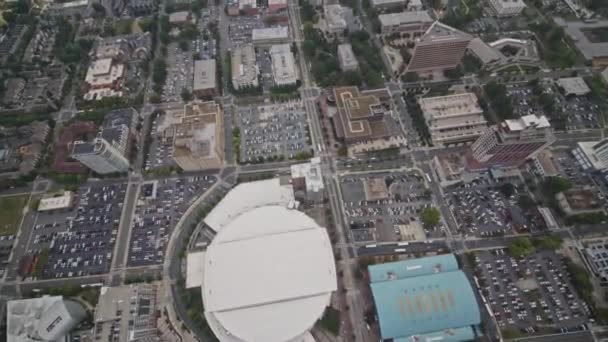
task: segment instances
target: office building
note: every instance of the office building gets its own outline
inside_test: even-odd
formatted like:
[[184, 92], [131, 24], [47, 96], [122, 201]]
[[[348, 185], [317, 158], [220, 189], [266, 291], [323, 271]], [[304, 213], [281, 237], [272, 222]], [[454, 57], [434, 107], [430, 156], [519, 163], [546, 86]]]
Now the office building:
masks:
[[369, 266], [370, 286], [377, 313], [381, 341], [470, 341], [477, 339], [481, 317], [479, 307], [474, 290], [465, 273], [458, 268], [458, 263], [453, 253], [436, 256], [412, 259]]
[[37, 210], [42, 212], [47, 211], [60, 210], [64, 209], [68, 209], [72, 207], [74, 203], [74, 193], [70, 191], [65, 191], [62, 195], [44, 198], [40, 199]]
[[299, 79], [298, 72], [292, 52], [289, 44], [281, 44], [279, 45], [272, 45], [269, 51], [271, 59], [271, 65], [273, 80], [276, 86], [295, 85]]
[[231, 67], [232, 87], [236, 90], [249, 87], [257, 88], [259, 85], [255, 51], [253, 45], [247, 44], [235, 48], [232, 53], [231, 62]]
[[7, 309], [6, 315], [7, 323], [6, 331], [7, 337], [7, 341], [14, 342], [31, 342], [38, 341], [53, 342], [57, 341], [70, 340], [69, 333], [86, 317], [86, 312], [82, 305], [74, 301], [65, 299], [61, 296], [43, 296], [38, 298], [14, 300], [8, 301], [6, 305]]
[[268, 11], [269, 13], [273, 13], [281, 11], [286, 9], [287, 7], [287, 0], [269, 0], [268, 3]]
[[245, 15], [254, 15], [258, 13], [257, 1], [255, 0], [238, 0], [238, 4], [239, 12]]
[[500, 17], [515, 16], [519, 15], [527, 6], [523, 0], [488, 0], [489, 3], [495, 15]]
[[579, 188], [573, 188], [556, 194], [555, 197], [557, 204], [560, 209], [566, 216], [570, 216], [586, 214], [605, 214], [604, 205], [604, 201], [597, 196], [597, 190], [587, 186]]
[[188, 11], [177, 11], [179, 12], [174, 12], [169, 14], [169, 23], [173, 25], [183, 25], [187, 23], [191, 23], [192, 21], [192, 17], [190, 12]]
[[338, 47], [338, 58], [341, 70], [344, 71], [354, 71], [358, 70], [359, 66], [358, 61], [352, 49], [351, 44], [339, 44]]
[[74, 144], [72, 152], [72, 157], [88, 167], [91, 170], [99, 174], [121, 173], [129, 171], [129, 161], [120, 151], [103, 138], [97, 137], [92, 142], [76, 141]]
[[91, 55], [97, 60], [101, 60], [109, 58], [123, 63], [131, 61], [142, 60], [146, 60], [150, 58], [152, 54], [152, 35], [148, 32], [144, 33], [136, 33], [102, 38], [98, 37], [95, 41]]
[[216, 77], [217, 73], [216, 62], [213, 58], [208, 60], [196, 60], [194, 63], [193, 86], [193, 91], [194, 95], [200, 98], [211, 98], [219, 95], [219, 89]]
[[584, 256], [589, 263], [592, 273], [597, 277], [600, 282], [601, 286], [606, 287], [608, 284], [608, 242], [605, 238], [600, 240], [596, 240], [590, 241], [586, 243], [587, 247], [583, 250]]
[[127, 9], [129, 14], [133, 17], [145, 16], [150, 15], [154, 13], [157, 7], [156, 0], [129, 0], [127, 3]]
[[352, 20], [352, 10], [343, 6], [339, 4], [329, 4], [324, 6], [324, 13], [325, 17], [326, 31], [331, 34], [338, 35], [342, 35], [349, 27], [349, 20]]
[[207, 102], [194, 102], [186, 104], [182, 112], [172, 112], [173, 116], [169, 120], [174, 122], [163, 131], [163, 140], [173, 142], [173, 159], [182, 170], [187, 171], [197, 171], [209, 169], [218, 169], [223, 165], [224, 159], [224, 137], [223, 114], [219, 105], [213, 101]]
[[295, 198], [302, 201], [317, 203], [322, 203], [324, 196], [324, 186], [321, 167], [321, 161], [319, 157], [311, 158], [308, 163], [291, 165], [291, 182], [293, 189]]
[[597, 171], [602, 171], [608, 169], [608, 138], [594, 142], [578, 142], [577, 147], [573, 150], [573, 154], [578, 163], [584, 170], [593, 169]]
[[399, 33], [407, 39], [413, 40], [421, 36], [430, 28], [433, 23], [433, 20], [427, 11], [406, 11], [398, 13], [381, 14], [378, 16], [381, 26], [381, 33], [384, 35], [390, 35], [395, 33]]
[[599, 39], [601, 32], [605, 32], [608, 27], [608, 20], [603, 19], [595, 20], [566, 21], [562, 18], [556, 17], [554, 20], [555, 23], [564, 29], [564, 31], [569, 37], [588, 63], [595, 67], [602, 68], [608, 66], [608, 41], [604, 39]]
[[287, 26], [275, 26], [277, 27], [263, 28], [257, 28], [252, 30], [252, 41], [255, 47], [268, 47], [272, 45], [289, 43], [289, 30]]
[[333, 91], [333, 98], [338, 111], [333, 117], [336, 135], [338, 139], [343, 141], [348, 144], [358, 142], [368, 141], [388, 137], [389, 133], [385, 120], [385, 115], [390, 115], [386, 105], [382, 103], [379, 97], [380, 93], [387, 92], [385, 89], [363, 92], [359, 92], [358, 87], [336, 87]]
[[562, 89], [565, 96], [583, 96], [588, 94], [591, 92], [590, 88], [582, 77], [569, 77], [567, 78], [561, 78], [556, 81], [557, 85]]
[[483, 115], [483, 111], [478, 102], [476, 95], [472, 93], [457, 94], [445, 96], [422, 98], [419, 99], [419, 104], [430, 132], [433, 144], [438, 145], [443, 145], [467, 142], [475, 139], [481, 135], [487, 127], [487, 123]]
[[507, 120], [497, 125], [487, 128], [485, 132], [471, 145], [471, 148], [467, 155], [467, 167], [473, 170], [486, 169], [494, 167], [505, 168], [517, 167], [523, 164], [527, 160], [534, 157], [541, 151], [552, 144], [555, 140], [550, 124], [546, 116], [527, 115], [520, 118]]
[[54, 146], [54, 160], [51, 168], [54, 172], [61, 173], [77, 173], [82, 174], [88, 172], [87, 167], [80, 162], [71, 157], [72, 150], [76, 141], [85, 137], [88, 139], [93, 139], [97, 132], [97, 128], [93, 122], [76, 122], [62, 128], [59, 139]]
[[124, 64], [115, 62], [112, 58], [105, 58], [92, 61], [88, 69], [85, 78], [86, 92], [83, 99], [91, 101], [98, 100], [107, 97], [121, 97], [123, 94], [121, 90], [125, 71]]
[[430, 27], [419, 40], [416, 44], [410, 61], [407, 67], [407, 72], [427, 72], [440, 71], [454, 68], [459, 65], [472, 37], [468, 34], [436, 21]]
[[157, 318], [157, 289], [156, 285], [148, 284], [132, 284], [115, 287], [102, 287], [100, 293], [98, 303], [95, 309], [94, 322], [94, 327], [93, 331], [95, 340], [102, 341], [122, 342], [139, 341], [158, 341]]

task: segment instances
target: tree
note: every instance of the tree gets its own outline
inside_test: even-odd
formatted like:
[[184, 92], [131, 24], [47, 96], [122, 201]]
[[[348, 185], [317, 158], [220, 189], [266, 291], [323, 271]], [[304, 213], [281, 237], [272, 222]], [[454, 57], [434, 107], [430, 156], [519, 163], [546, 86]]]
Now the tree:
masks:
[[509, 183], [504, 183], [500, 185], [499, 189], [502, 194], [506, 197], [508, 198], [515, 194], [515, 188], [513, 184]]
[[106, 10], [104, 6], [97, 2], [95, 2], [91, 5], [95, 13], [93, 15], [96, 17], [105, 17], [106, 13]]
[[193, 95], [192, 94], [187, 88], [183, 88], [181, 93], [181, 97], [184, 102], [187, 102], [192, 100], [193, 99]]
[[560, 192], [566, 191], [572, 187], [572, 182], [564, 177], [558, 176], [549, 177], [545, 180], [544, 185], [545, 191], [551, 194], [556, 194]]
[[513, 242], [508, 245], [507, 248], [508, 251], [511, 256], [517, 259], [519, 259], [529, 255], [535, 252], [535, 248], [528, 237], [519, 237]]
[[458, 67], [450, 69], [448, 69], [444, 70], [443, 75], [444, 73], [444, 76], [450, 79], [458, 79], [464, 76], [462, 70]]
[[408, 72], [402, 76], [402, 81], [407, 82], [417, 82], [419, 79], [419, 75], [415, 72]]
[[423, 223], [426, 227], [433, 227], [437, 225], [440, 221], [441, 215], [438, 209], [434, 207], [430, 207], [424, 209], [421, 214], [421, 218]]

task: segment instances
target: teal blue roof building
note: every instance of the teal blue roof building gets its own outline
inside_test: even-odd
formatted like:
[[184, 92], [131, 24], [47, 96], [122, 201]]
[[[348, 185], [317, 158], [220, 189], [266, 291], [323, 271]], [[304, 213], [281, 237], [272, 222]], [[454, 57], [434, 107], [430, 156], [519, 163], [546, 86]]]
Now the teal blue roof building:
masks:
[[412, 336], [421, 341], [439, 341], [446, 342], [467, 341], [475, 338], [475, 327], [481, 323], [479, 307], [472, 287], [465, 274], [459, 270], [457, 260], [453, 254], [449, 254], [369, 266], [369, 272], [371, 281], [370, 285], [374, 299], [379, 321], [381, 336], [383, 340], [391, 339], [395, 342], [411, 341]]

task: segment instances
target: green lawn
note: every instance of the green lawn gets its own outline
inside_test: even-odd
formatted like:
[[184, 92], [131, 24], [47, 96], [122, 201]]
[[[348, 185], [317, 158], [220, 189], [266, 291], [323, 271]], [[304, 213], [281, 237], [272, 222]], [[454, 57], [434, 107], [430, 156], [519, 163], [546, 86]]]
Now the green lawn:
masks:
[[339, 334], [340, 324], [340, 312], [332, 307], [328, 307], [325, 312], [324, 316], [321, 319], [321, 326], [326, 330], [336, 336]]
[[28, 201], [28, 195], [22, 195], [20, 196], [12, 196], [4, 197], [0, 198], [0, 235], [4, 235], [15, 234], [19, 226], [21, 218], [23, 213], [23, 209]]

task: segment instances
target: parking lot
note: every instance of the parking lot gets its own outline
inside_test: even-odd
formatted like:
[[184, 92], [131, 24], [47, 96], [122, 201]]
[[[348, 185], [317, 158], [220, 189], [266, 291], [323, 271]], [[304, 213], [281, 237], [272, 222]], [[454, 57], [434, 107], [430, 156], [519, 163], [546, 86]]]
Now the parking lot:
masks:
[[30, 241], [27, 248], [29, 254], [48, 251], [48, 261], [43, 267], [40, 276], [44, 278], [57, 278], [98, 274], [108, 272], [111, 261], [115, 239], [120, 221], [127, 184], [118, 183], [104, 184], [81, 187], [76, 191], [76, 203], [72, 209], [38, 213]]
[[580, 299], [573, 286], [568, 280], [569, 276], [562, 256], [552, 251], [540, 251], [518, 261], [507, 254], [505, 250], [499, 250], [479, 252], [475, 254], [476, 273], [482, 293], [487, 300], [500, 329], [504, 332], [508, 330], [517, 330], [518, 333], [527, 334], [570, 332], [585, 329], [590, 312], [586, 303]]
[[601, 112], [598, 104], [591, 99], [585, 96], [573, 97], [564, 97], [551, 81], [540, 84], [545, 96], [549, 96], [554, 102], [554, 106], [558, 109], [548, 113], [536, 99], [538, 95], [534, 94], [533, 87], [526, 85], [507, 85], [507, 93], [510, 98], [513, 106], [515, 116], [522, 116], [532, 114], [542, 114], [547, 115], [555, 129], [564, 130], [572, 130], [598, 128], [601, 120]]
[[168, 45], [167, 50], [167, 74], [166, 81], [164, 85], [161, 98], [163, 102], [168, 102], [181, 101], [181, 94], [183, 89], [186, 89], [191, 92], [192, 90], [193, 72], [192, 47], [190, 43], [188, 51], [182, 51], [179, 47], [178, 43], [174, 42]]
[[237, 112], [237, 124], [241, 132], [240, 161], [244, 163], [253, 162], [260, 162], [295, 158], [298, 153], [310, 153], [311, 150], [306, 113], [300, 101], [268, 105], [256, 107], [252, 106], [238, 107]]
[[172, 157], [173, 149], [172, 143], [168, 142], [163, 142], [161, 137], [162, 133], [159, 129], [162, 129], [165, 116], [161, 114], [156, 117], [150, 124], [150, 146], [147, 154], [145, 157], [145, 161], [144, 170], [148, 171], [156, 168], [176, 165], [176, 164]]
[[194, 52], [198, 54], [202, 60], [211, 59], [215, 58], [217, 53], [216, 48], [216, 42], [211, 31], [208, 28], [210, 23], [216, 23], [218, 19], [218, 8], [214, 6], [210, 6], [209, 8], [205, 8], [201, 10], [201, 15], [199, 21], [199, 30], [201, 34], [199, 35], [198, 42], [195, 43], [194, 48]]
[[524, 214], [523, 210], [517, 205], [517, 197], [518, 191], [515, 187], [515, 193], [508, 198], [498, 188], [499, 184], [485, 178], [481, 178], [472, 182], [448, 187], [444, 191], [448, 205], [458, 225], [458, 233], [462, 233], [465, 237], [471, 236], [484, 237], [498, 236], [513, 233], [532, 230], [531, 224]]
[[424, 240], [428, 238], [441, 236], [441, 231], [430, 231], [422, 227], [419, 215], [423, 209], [431, 206], [431, 193], [427, 189], [423, 179], [418, 173], [413, 172], [396, 172], [346, 176], [341, 178], [340, 184], [343, 201], [344, 213], [354, 241], [359, 242], [389, 242], [415, 240]]
[[190, 177], [174, 178], [148, 182], [142, 185], [132, 224], [129, 252], [128, 266], [138, 266], [159, 264], [163, 262], [166, 243], [173, 228], [191, 204], [202, 194], [209, 189], [216, 180], [214, 176], [192, 176]]
[[247, 16], [229, 17], [229, 24], [228, 28], [229, 42], [230, 44], [229, 49], [233, 49], [238, 46], [252, 42], [252, 33], [253, 29], [260, 28], [264, 28], [265, 26], [262, 19], [260, 15], [253, 16]]

